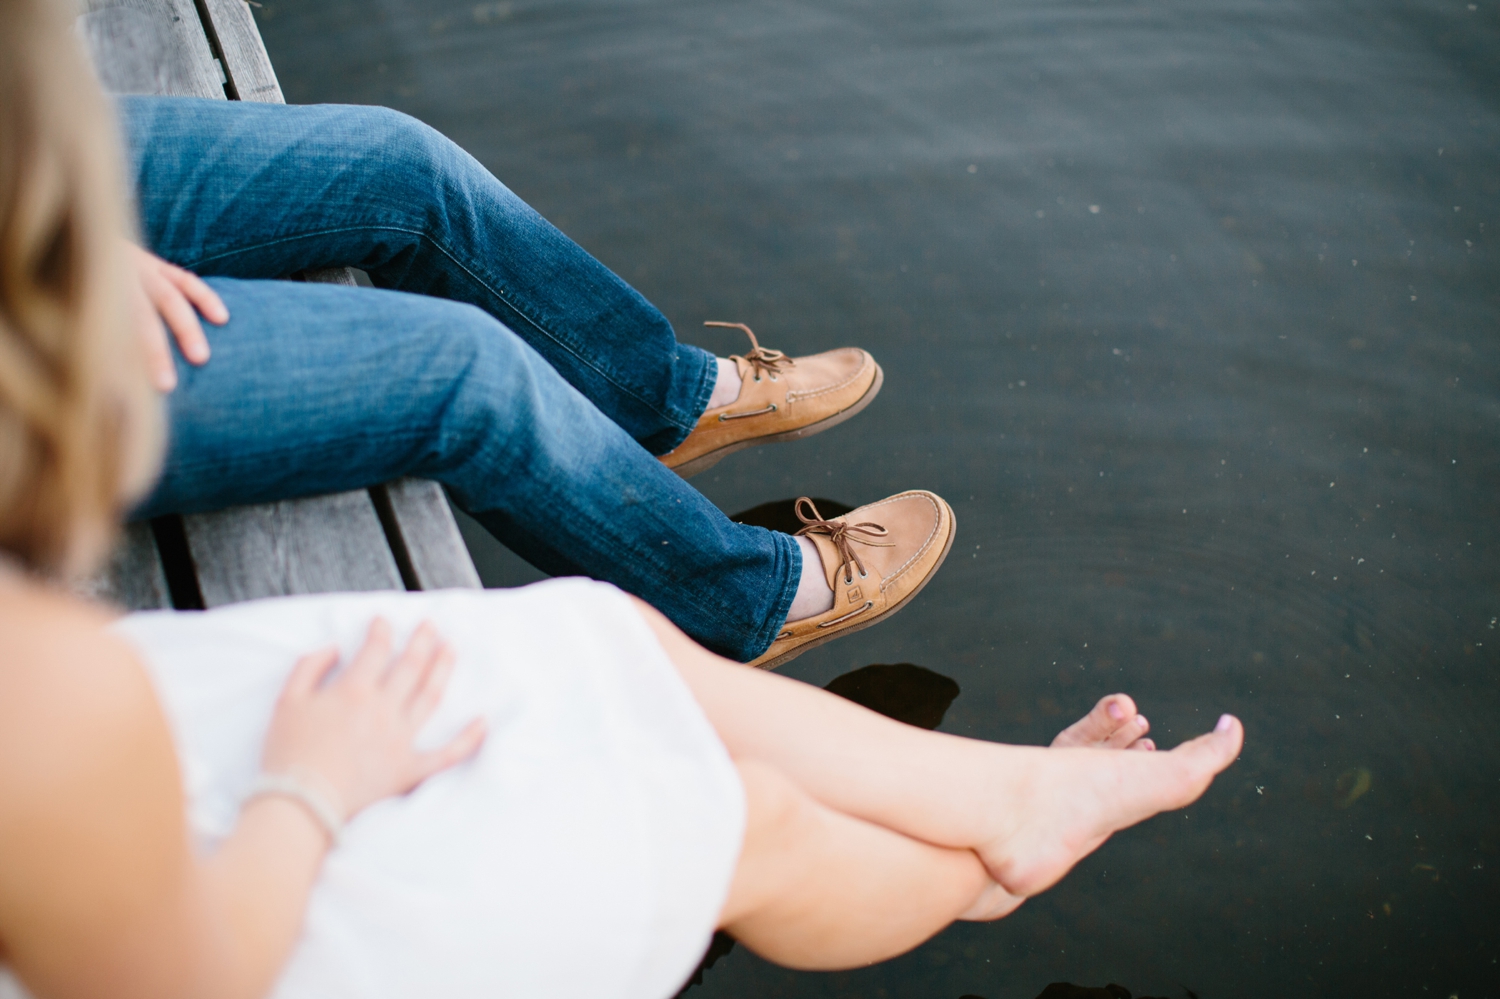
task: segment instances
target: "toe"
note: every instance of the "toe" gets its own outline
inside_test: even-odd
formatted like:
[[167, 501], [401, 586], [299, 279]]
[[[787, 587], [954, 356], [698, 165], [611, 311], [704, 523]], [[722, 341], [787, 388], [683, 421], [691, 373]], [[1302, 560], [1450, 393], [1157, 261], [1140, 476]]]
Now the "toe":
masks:
[[1131, 748], [1149, 732], [1149, 723], [1145, 716], [1139, 714], [1120, 724], [1103, 745], [1103, 748]]
[[1194, 788], [1183, 804], [1198, 797], [1216, 775], [1233, 763], [1242, 748], [1244, 734], [1242, 725], [1233, 715], [1224, 714], [1220, 719], [1214, 731], [1198, 737], [1177, 747], [1168, 755], [1181, 758], [1187, 769], [1187, 775]]
[[1132, 750], [1145, 751], [1155, 751], [1157, 747], [1153, 740], [1149, 738], [1143, 738], [1138, 740], [1128, 748]]
[[[1117, 693], [1102, 698], [1086, 716], [1064, 730], [1052, 741], [1052, 747], [1068, 747], [1123, 748], [1145, 733], [1145, 729], [1133, 727], [1134, 719], [1138, 717], [1135, 704], [1128, 695]], [[1127, 735], [1123, 742], [1113, 741]]]

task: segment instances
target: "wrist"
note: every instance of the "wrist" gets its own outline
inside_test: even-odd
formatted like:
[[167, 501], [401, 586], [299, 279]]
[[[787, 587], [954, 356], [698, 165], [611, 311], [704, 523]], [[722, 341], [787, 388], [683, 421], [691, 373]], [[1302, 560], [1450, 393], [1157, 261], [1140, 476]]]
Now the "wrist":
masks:
[[325, 834], [330, 850], [339, 845], [346, 822], [346, 814], [341, 798], [333, 787], [317, 773], [304, 768], [289, 767], [273, 771], [262, 772], [256, 779], [243, 803], [242, 809], [261, 799], [277, 799], [293, 805]]

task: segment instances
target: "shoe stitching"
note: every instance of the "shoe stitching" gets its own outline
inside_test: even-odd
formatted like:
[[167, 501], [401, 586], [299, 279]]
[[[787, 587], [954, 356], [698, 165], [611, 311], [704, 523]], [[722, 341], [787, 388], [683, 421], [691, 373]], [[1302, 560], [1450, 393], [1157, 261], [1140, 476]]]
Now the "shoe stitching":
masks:
[[[842, 381], [819, 389], [800, 392], [788, 392], [786, 396], [789, 403], [798, 400], [814, 398], [821, 395], [837, 391], [857, 381], [863, 374], [868, 365], [862, 361], [860, 367], [850, 376]], [[868, 353], [862, 351], [865, 359], [869, 359]]]
[[932, 545], [934, 540], [938, 535], [942, 520], [941, 509], [930, 496], [922, 492], [907, 492], [883, 500], [871, 506], [878, 506], [910, 497], [919, 497], [930, 503], [938, 514], [931, 532], [928, 537], [916, 552], [890, 575], [882, 578], [880, 585], [881, 593], [885, 592], [888, 586], [910, 569], [925, 553]]

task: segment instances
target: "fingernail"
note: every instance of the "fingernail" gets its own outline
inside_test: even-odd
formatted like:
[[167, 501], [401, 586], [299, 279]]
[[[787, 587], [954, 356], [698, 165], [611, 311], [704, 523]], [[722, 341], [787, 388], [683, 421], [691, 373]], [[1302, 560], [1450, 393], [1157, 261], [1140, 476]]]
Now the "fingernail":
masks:
[[1148, 724], [1147, 720], [1145, 716], [1137, 716], [1137, 723], [1141, 728], [1146, 728]]
[[1233, 724], [1233, 717], [1228, 713], [1222, 715], [1215, 726], [1215, 732], [1221, 733], [1229, 731]]
[[1109, 715], [1116, 720], [1122, 720], [1125, 716], [1122, 708], [1118, 702], [1111, 702], [1107, 709]]

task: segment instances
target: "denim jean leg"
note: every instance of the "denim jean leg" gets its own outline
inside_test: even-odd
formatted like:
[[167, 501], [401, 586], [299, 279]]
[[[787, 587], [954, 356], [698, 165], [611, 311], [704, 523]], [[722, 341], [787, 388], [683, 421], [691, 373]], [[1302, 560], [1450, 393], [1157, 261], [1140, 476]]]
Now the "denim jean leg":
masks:
[[346, 265], [364, 268], [378, 286], [470, 303], [485, 310], [524, 339], [579, 391], [653, 454], [669, 452], [692, 430], [712, 391], [716, 371], [712, 354], [678, 342], [667, 319], [640, 294], [549, 223], [450, 140], [407, 115], [381, 108], [330, 105], [290, 106], [175, 98], [129, 97], [119, 101], [145, 237], [157, 254], [202, 274], [265, 279], [315, 267]]
[[162, 479], [137, 516], [185, 512], [362, 487], [413, 474], [442, 482], [460, 506], [504, 530], [545, 571], [577, 572], [613, 583], [655, 605], [698, 642], [733, 659], [749, 660], [768, 647], [784, 620], [800, 577], [800, 552], [792, 537], [735, 523], [648, 453], [555, 372], [537, 352], [491, 317], [471, 306], [403, 293], [323, 285], [213, 278], [209, 283], [224, 299], [233, 318], [214, 333], [214, 358], [201, 369], [178, 360], [179, 387], [168, 396], [170, 437]]

